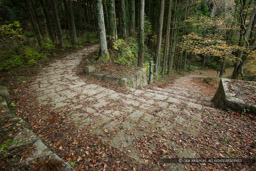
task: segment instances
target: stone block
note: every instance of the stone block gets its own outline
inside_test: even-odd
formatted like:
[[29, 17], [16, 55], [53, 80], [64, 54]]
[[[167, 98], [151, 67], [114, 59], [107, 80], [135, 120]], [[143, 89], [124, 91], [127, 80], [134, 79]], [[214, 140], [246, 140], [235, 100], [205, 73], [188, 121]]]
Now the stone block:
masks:
[[0, 96], [4, 97], [7, 101], [8, 99], [9, 101], [10, 97], [8, 90], [5, 86], [0, 86]]
[[108, 75], [104, 77], [104, 80], [107, 82], [114, 84], [119, 84], [119, 80], [121, 79], [113, 76]]
[[127, 78], [121, 78], [120, 82], [119, 80], [119, 85], [126, 86], [127, 86]]
[[[254, 114], [256, 114], [256, 104], [245, 102], [242, 97], [242, 95], [239, 96], [237, 95], [242, 93], [243, 86], [240, 87], [236, 85], [232, 85], [232, 80], [222, 78], [220, 81], [219, 87], [213, 99], [213, 101], [216, 107], [220, 108], [225, 110], [230, 109], [234, 111], [241, 112], [246, 112]], [[244, 81], [244, 85], [245, 84], [249, 85], [251, 84], [250, 88], [252, 92], [252, 96], [253, 94], [256, 95], [253, 93], [256, 89], [256, 87], [254, 83], [253, 82], [251, 83]], [[240, 84], [242, 85], [243, 84], [242, 81]], [[235, 89], [236, 89], [236, 91], [232, 91]], [[234, 82], [237, 80], [233, 80]], [[238, 93], [235, 92], [240, 92], [237, 94]]]
[[85, 67], [85, 73], [90, 75], [98, 79], [103, 80], [110, 83], [114, 84], [118, 84], [122, 86], [130, 87], [131, 88], [142, 87], [148, 85], [147, 78], [147, 72], [146, 68], [142, 68], [137, 71], [133, 74], [132, 75], [128, 75], [121, 77], [116, 77], [111, 75], [107, 75], [92, 73], [97, 69], [93, 66], [88, 65], [88, 66]]
[[91, 65], [87, 65], [84, 70], [84, 71], [86, 74], [90, 74], [94, 72], [96, 69], [95, 67]]
[[102, 74], [98, 74], [92, 73], [91, 75], [96, 78], [100, 80], [103, 80], [104, 79], [104, 75]]

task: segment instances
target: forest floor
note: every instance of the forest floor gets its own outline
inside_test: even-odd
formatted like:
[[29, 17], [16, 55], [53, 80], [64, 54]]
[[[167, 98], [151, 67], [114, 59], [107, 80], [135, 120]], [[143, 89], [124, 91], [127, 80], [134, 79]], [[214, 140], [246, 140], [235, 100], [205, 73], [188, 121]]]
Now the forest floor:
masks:
[[103, 82], [84, 75], [80, 64], [84, 57], [93, 53], [99, 49], [98, 45], [93, 45], [54, 61], [42, 69], [40, 73], [19, 84], [13, 84], [11, 93], [15, 108], [16, 114], [29, 122], [34, 132], [44, 140], [48, 147], [73, 166], [77, 170], [92, 170], [96, 168], [100, 170], [153, 170], [198, 170], [203, 169], [210, 170], [214, 169], [245, 170], [255, 170], [255, 163], [180, 163], [167, 159], [180, 158], [239, 158], [250, 159], [255, 158], [256, 150], [256, 116], [240, 114], [230, 111], [226, 112], [215, 108], [211, 100], [216, 92], [219, 80], [212, 71], [198, 71], [180, 76], [176, 75], [174, 79], [161, 85], [161, 81], [147, 87], [135, 89], [122, 87]]

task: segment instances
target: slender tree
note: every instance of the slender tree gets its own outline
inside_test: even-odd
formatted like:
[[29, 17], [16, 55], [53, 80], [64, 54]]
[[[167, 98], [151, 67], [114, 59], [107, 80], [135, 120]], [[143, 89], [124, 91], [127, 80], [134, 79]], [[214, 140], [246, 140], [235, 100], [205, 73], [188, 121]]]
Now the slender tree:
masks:
[[163, 24], [164, 14], [165, 0], [161, 0], [161, 5], [159, 19], [158, 35], [157, 42], [157, 46], [155, 58], [155, 73], [158, 74], [159, 72], [159, 64], [161, 51], [162, 37]]
[[172, 37], [172, 44], [169, 56], [169, 63], [168, 70], [168, 74], [170, 74], [173, 68], [174, 64], [174, 57], [176, 49], [177, 37], [177, 18], [175, 21]]
[[108, 0], [108, 7], [109, 17], [110, 31], [111, 39], [110, 37], [111, 43], [117, 39], [117, 32], [116, 19], [115, 4], [115, 0]]
[[125, 40], [127, 37], [127, 22], [126, 9], [126, 5], [125, 0], [121, 0], [121, 22], [122, 32], [122, 36]]
[[168, 74], [170, 74], [173, 68], [174, 62], [174, 57], [176, 48], [177, 36], [177, 13], [176, 15], [177, 7], [177, 2], [178, 4], [177, 0], [175, 0], [175, 4], [174, 11], [172, 29], [171, 44], [169, 52], [168, 65]]
[[85, 23], [84, 18], [85, 16], [83, 7], [82, 2], [82, 0], [78, 0], [78, 4], [79, 18], [79, 28], [82, 30], [86, 29], [85, 28]]
[[98, 21], [98, 25], [100, 34], [100, 38], [101, 52], [101, 57], [106, 58], [108, 54], [107, 42], [106, 37], [105, 25], [104, 20], [104, 16], [102, 0], [97, 0], [97, 7], [98, 13], [97, 11]]
[[[242, 48], [248, 48], [246, 49], [253, 50], [255, 47], [252, 45], [250, 48], [250, 42], [249, 38], [250, 38], [252, 32], [253, 24], [255, 24], [254, 21], [256, 17], [256, 8], [255, 6], [251, 14], [249, 23], [245, 31], [244, 35], [239, 36], [242, 37], [240, 46], [244, 47]], [[238, 54], [238, 59], [235, 65], [234, 70], [232, 76], [233, 79], [237, 79], [240, 73], [241, 74], [242, 72], [242, 68], [244, 64], [247, 59], [247, 54], [245, 54], [243, 50], [240, 50]]]
[[109, 10], [107, 6], [107, 0], [103, 0], [102, 4], [103, 3], [104, 17], [104, 18], [106, 30], [107, 33], [111, 32], [110, 31], [110, 27], [109, 18], [109, 14], [108, 10]]
[[70, 13], [69, 11], [69, 7], [68, 2], [67, 0], [63, 0], [64, 10], [64, 15], [65, 19], [64, 21], [65, 25], [65, 29], [68, 29], [69, 34], [68, 35], [70, 40], [73, 41], [72, 38], [73, 38], [72, 35], [72, 30], [71, 21], [69, 13]]
[[42, 44], [42, 38], [38, 23], [35, 16], [34, 10], [32, 6], [31, 0], [26, 0], [26, 4], [29, 12], [32, 25], [32, 26], [37, 38], [38, 44], [40, 47]]
[[74, 18], [73, 9], [72, 5], [71, 0], [68, 0], [68, 5], [70, 17], [70, 21], [72, 29], [72, 43], [75, 44], [78, 42], [76, 28]]
[[163, 67], [162, 73], [165, 74], [167, 69], [167, 64], [169, 52], [169, 48], [170, 34], [171, 19], [172, 17], [172, 0], [169, 0], [168, 16], [167, 21], [166, 33], [165, 38], [164, 56]]
[[144, 18], [145, 4], [145, 0], [140, 0], [140, 15], [139, 30], [139, 45], [138, 60], [138, 66], [141, 67], [142, 67], [143, 63], [144, 49]]
[[130, 33], [132, 36], [135, 32], [135, 0], [130, 0]]
[[[54, 42], [58, 41], [57, 40], [57, 36], [55, 24], [55, 18], [53, 17], [49, 17], [52, 27], [52, 31], [54, 38]], [[49, 16], [54, 16], [54, 14], [53, 10], [54, 12], [52, 4], [52, 0], [45, 0], [46, 6], [47, 10], [48, 8]]]
[[56, 0], [52, 0], [52, 4], [53, 8], [55, 21], [56, 25], [57, 34], [59, 39], [60, 46], [63, 48], [65, 47], [63, 38], [61, 26], [60, 22], [57, 8], [56, 4]]
[[46, 23], [48, 34], [50, 38], [52, 41], [53, 42], [55, 42], [55, 37], [53, 31], [52, 20], [51, 22], [49, 10], [47, 7], [45, 0], [40, 0], [40, 3], [43, 9], [43, 12], [45, 17]]

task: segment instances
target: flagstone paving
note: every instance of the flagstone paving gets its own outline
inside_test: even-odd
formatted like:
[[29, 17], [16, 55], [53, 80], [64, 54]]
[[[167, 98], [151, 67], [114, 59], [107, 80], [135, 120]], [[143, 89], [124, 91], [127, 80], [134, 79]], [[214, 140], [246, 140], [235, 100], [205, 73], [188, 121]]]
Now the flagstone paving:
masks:
[[[192, 84], [193, 76], [182, 77], [176, 80], [166, 88], [152, 87], [154, 88], [143, 88], [139, 89], [129, 88], [130, 94], [121, 93], [111, 89], [106, 88], [100, 85], [93, 84], [77, 75], [76, 71], [84, 56], [96, 51], [99, 49], [99, 45], [93, 45], [78, 52], [76, 55], [72, 54], [63, 59], [59, 59], [44, 68], [33, 83], [30, 88], [36, 92], [40, 104], [50, 104], [52, 110], [59, 111], [69, 111], [67, 118], [77, 126], [77, 128], [86, 131], [91, 131], [91, 134], [97, 135], [101, 140], [122, 151], [125, 150], [129, 151], [128, 156], [142, 163], [146, 162], [136, 145], [138, 139], [153, 135], [158, 135], [158, 140], [166, 143], [168, 147], [176, 151], [179, 157], [194, 157], [197, 153], [189, 149], [184, 148], [171, 141], [168, 137], [172, 136], [173, 131], [177, 131], [195, 136], [200, 133], [201, 123], [201, 118], [205, 110], [212, 108], [212, 103], [210, 98], [200, 96], [199, 89]], [[170, 164], [170, 168], [182, 170], [182, 165]], [[151, 141], [146, 145], [153, 149], [158, 145]]]

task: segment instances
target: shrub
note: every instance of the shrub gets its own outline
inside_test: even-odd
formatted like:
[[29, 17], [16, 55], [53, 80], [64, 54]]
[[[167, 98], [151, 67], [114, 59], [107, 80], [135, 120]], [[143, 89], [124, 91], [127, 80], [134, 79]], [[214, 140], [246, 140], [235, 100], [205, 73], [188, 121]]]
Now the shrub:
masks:
[[27, 47], [27, 49], [26, 47], [23, 56], [24, 54], [24, 64], [30, 65], [37, 64], [37, 63], [45, 61], [48, 58], [45, 55], [31, 48]]
[[84, 36], [81, 36], [81, 39], [80, 37], [78, 42], [79, 44], [88, 43], [98, 43], [99, 41], [98, 35], [97, 32], [87, 32], [82, 35]]
[[55, 46], [53, 42], [48, 38], [43, 42], [42, 47], [43, 49], [47, 50], [51, 50], [55, 49]]
[[113, 48], [117, 53], [117, 58], [114, 62], [119, 64], [131, 66], [134, 65], [137, 60], [138, 49], [138, 45], [136, 41], [135, 43], [132, 38], [131, 40], [130, 38], [129, 42], [126, 42], [122, 39], [117, 39], [113, 44]]

